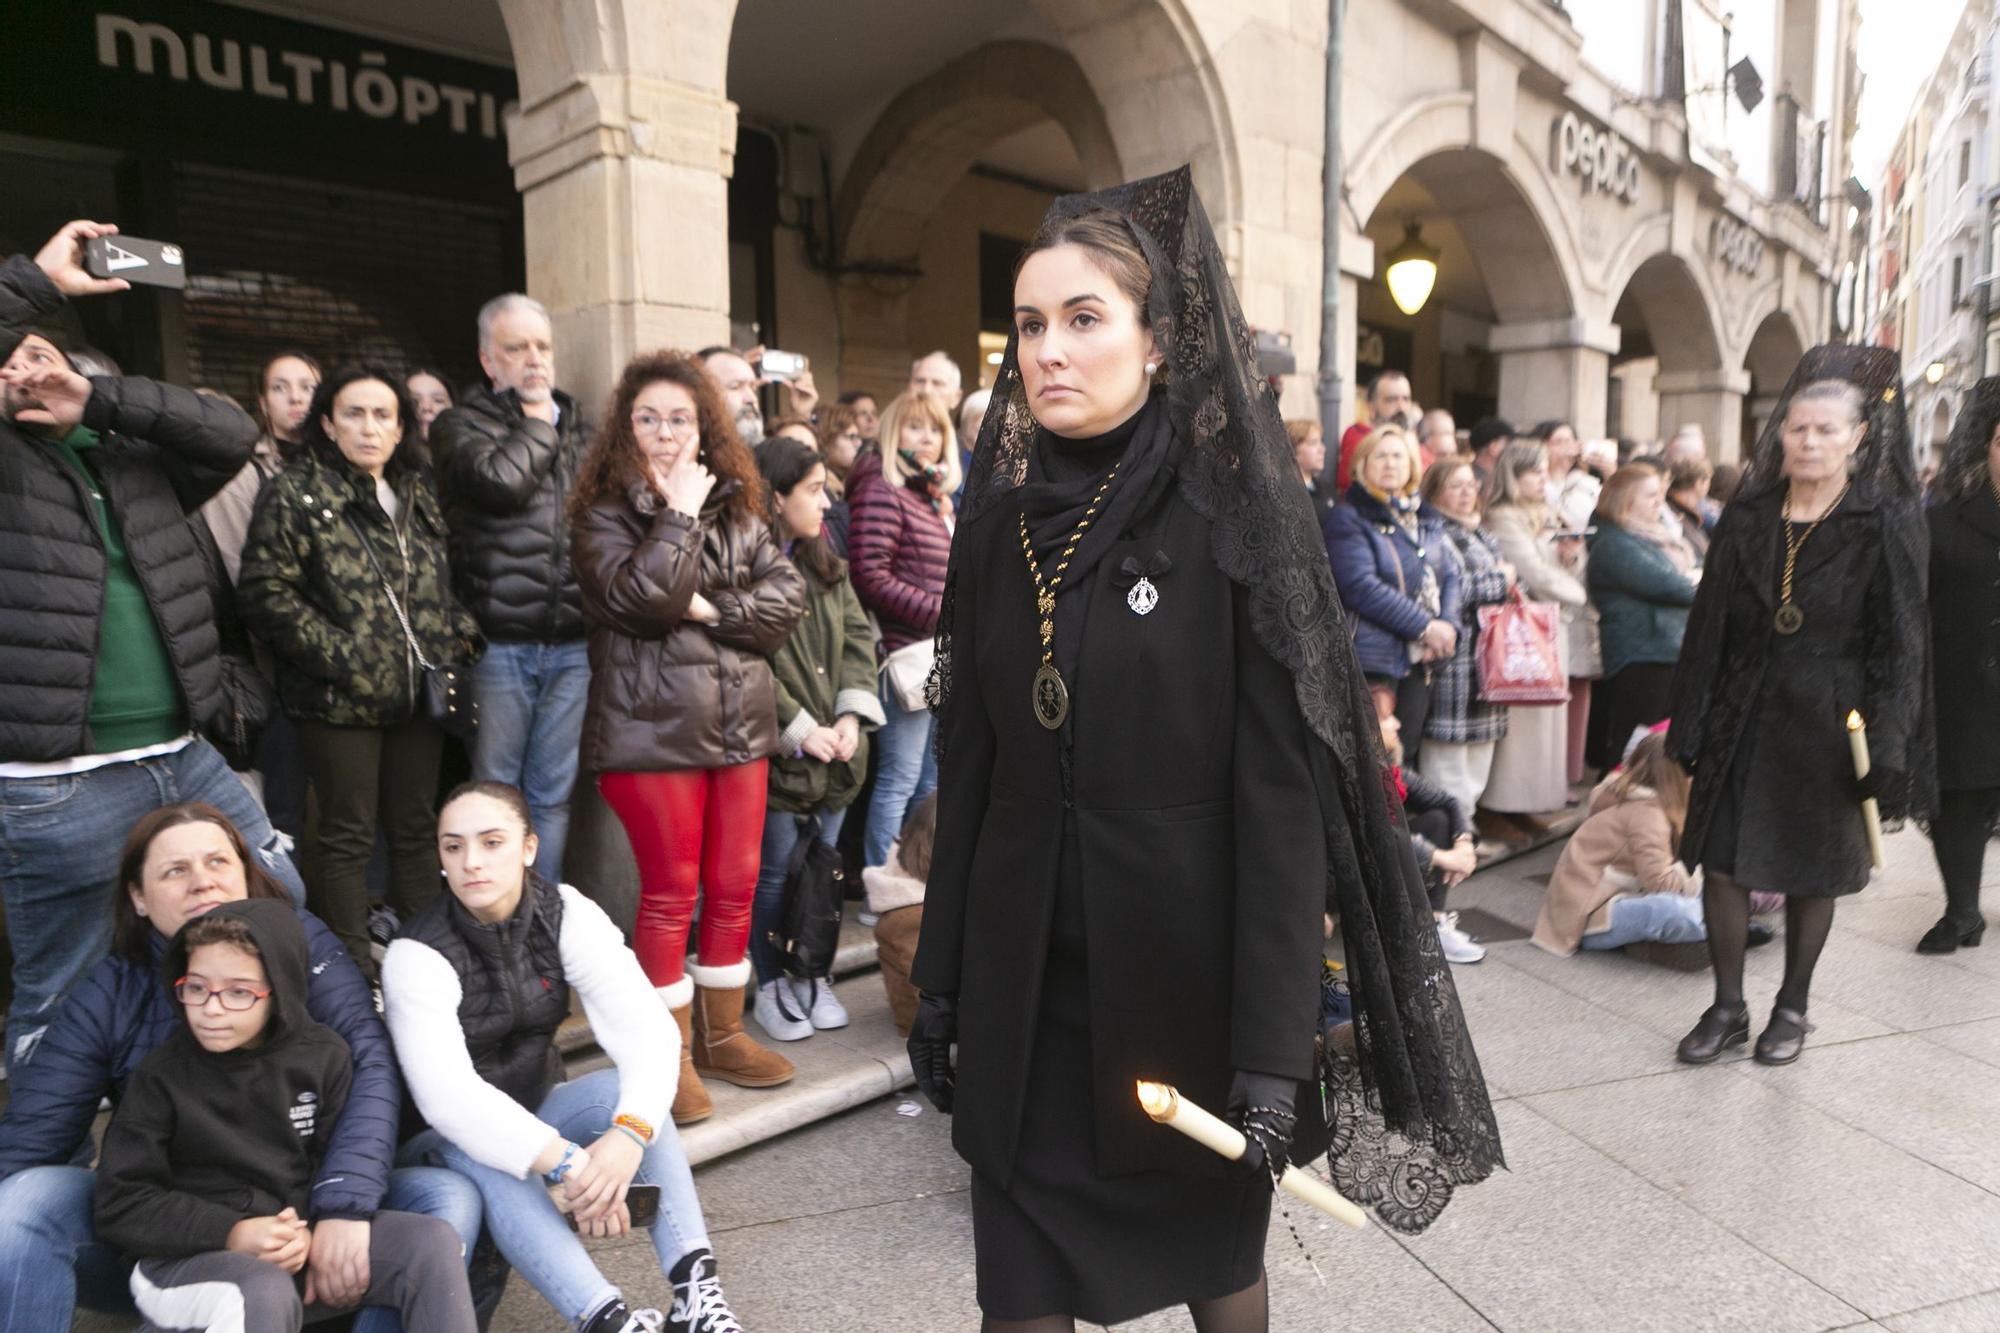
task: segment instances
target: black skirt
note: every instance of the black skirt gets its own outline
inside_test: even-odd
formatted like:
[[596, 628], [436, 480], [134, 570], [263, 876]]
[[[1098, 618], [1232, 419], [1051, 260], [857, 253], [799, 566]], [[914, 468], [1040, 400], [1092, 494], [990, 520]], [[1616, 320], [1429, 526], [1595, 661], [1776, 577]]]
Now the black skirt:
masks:
[[975, 1169], [971, 1183], [979, 1306], [988, 1318], [1012, 1321], [1066, 1315], [1105, 1325], [1123, 1322], [1165, 1307], [1214, 1299], [1249, 1287], [1261, 1275], [1271, 1199], [1267, 1188], [1155, 1171], [1100, 1178], [1094, 1163], [1090, 1012], [1079, 845], [1073, 825], [1066, 829], [1013, 1178], [1004, 1189]]

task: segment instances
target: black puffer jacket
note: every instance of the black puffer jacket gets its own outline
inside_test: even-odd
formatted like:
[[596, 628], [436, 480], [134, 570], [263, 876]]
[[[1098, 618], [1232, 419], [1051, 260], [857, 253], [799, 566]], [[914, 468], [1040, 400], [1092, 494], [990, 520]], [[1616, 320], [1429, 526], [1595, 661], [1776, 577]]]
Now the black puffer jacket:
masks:
[[[107, 502], [166, 645], [192, 729], [203, 731], [222, 709], [219, 649], [205, 561], [188, 518], [246, 463], [258, 432], [251, 418], [228, 402], [144, 379], [95, 377], [82, 423], [104, 437], [93, 455]], [[105, 590], [106, 551], [84, 480], [48, 445], [0, 421], [0, 762], [52, 761], [95, 752], [87, 721]], [[33, 263], [17, 257], [0, 266], [0, 344], [12, 347], [26, 327], [60, 307], [62, 296]]]
[[426, 945], [445, 958], [459, 977], [461, 993], [459, 1016], [468, 1052], [480, 1077], [526, 1108], [535, 1109], [564, 1075], [561, 1055], [554, 1043], [555, 1032], [570, 1010], [570, 991], [559, 952], [564, 906], [557, 886], [534, 875], [512, 919], [489, 926], [478, 921], [451, 892], [444, 892], [400, 930], [399, 936]]
[[572, 397], [557, 390], [558, 425], [525, 416], [514, 393], [479, 388], [432, 423], [430, 443], [450, 537], [450, 559], [457, 597], [473, 612], [489, 640], [554, 643], [582, 638], [586, 633], [564, 511], [589, 434], [589, 426]]

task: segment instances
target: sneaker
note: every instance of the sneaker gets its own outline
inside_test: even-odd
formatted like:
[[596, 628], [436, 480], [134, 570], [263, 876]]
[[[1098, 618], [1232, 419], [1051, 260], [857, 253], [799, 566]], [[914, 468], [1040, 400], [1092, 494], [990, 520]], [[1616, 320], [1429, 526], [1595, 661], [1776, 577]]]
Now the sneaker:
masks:
[[614, 1299], [583, 1326], [583, 1333], [664, 1333], [669, 1327], [666, 1316], [655, 1308], [629, 1309], [622, 1300]]
[[849, 1015], [835, 994], [829, 977], [804, 981], [793, 979], [788, 982], [800, 1007], [806, 1010], [812, 1027], [819, 1030], [830, 1030], [843, 1028], [849, 1024]]
[[385, 903], [374, 903], [369, 907], [367, 925], [368, 936], [372, 942], [386, 948], [395, 937], [400, 927], [400, 920], [394, 909]]
[[769, 1036], [778, 1041], [794, 1041], [810, 1037], [814, 1029], [803, 1006], [798, 1003], [786, 978], [775, 978], [758, 986], [753, 1013], [757, 1022]]
[[717, 1274], [714, 1254], [706, 1248], [699, 1248], [684, 1256], [674, 1267], [669, 1276], [674, 1288], [675, 1298], [665, 1326], [668, 1333], [744, 1333], [743, 1326], [727, 1306]]
[[1486, 949], [1457, 927], [1457, 913], [1447, 913], [1437, 924], [1440, 944], [1445, 957], [1452, 963], [1465, 964], [1477, 963], [1486, 956]]

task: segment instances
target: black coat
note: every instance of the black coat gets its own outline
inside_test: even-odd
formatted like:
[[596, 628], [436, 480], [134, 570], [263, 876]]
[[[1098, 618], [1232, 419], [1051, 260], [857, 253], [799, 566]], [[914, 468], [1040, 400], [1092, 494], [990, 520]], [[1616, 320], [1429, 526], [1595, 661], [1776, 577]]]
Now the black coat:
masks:
[[1936, 710], [1938, 722], [1938, 782], [1942, 790], [2000, 788], [2000, 502], [1984, 481], [1969, 494], [1944, 501], [1927, 511], [1930, 540], [1930, 594]]
[[[226, 401], [142, 378], [93, 378], [82, 424], [104, 437], [90, 458], [171, 661], [190, 726], [199, 733], [217, 719], [224, 705], [218, 640], [206, 558], [189, 518], [248, 461], [258, 431], [250, 417]], [[106, 550], [85, 482], [54, 448], [0, 421], [0, 762], [47, 762], [94, 752], [88, 719], [105, 592]], [[62, 298], [41, 271], [18, 257], [0, 267], [0, 342], [14, 342], [30, 323], [59, 309]]]
[[570, 537], [565, 511], [591, 428], [572, 398], [557, 391], [558, 421], [555, 426], [524, 414], [514, 393], [479, 389], [436, 418], [430, 436], [436, 479], [450, 533], [450, 559], [456, 596], [474, 614], [488, 640], [556, 643], [585, 637], [578, 582], [571, 564]]
[[[1911, 505], [1884, 502], [1867, 482], [1858, 481], [1797, 557], [1793, 599], [1805, 615], [1799, 633], [1781, 636], [1773, 626], [1783, 564], [1782, 489], [1730, 505], [1716, 530], [1674, 680], [1669, 751], [1693, 772], [1693, 786], [1680, 855], [1691, 868], [1703, 864], [1721, 807], [1736, 806], [1735, 878], [1746, 888], [1817, 897], [1852, 892], [1867, 884], [1870, 861], [1845, 722], [1852, 708], [1864, 716], [1873, 766], [1907, 778], [1923, 735], [1927, 630], [1891, 609], [1903, 605], [1923, 620], [1925, 569], [1904, 567], [1894, 553], [1923, 543], [1888, 540], [1888, 524], [1922, 522]], [[1744, 767], [1733, 783], [1741, 802], [1723, 800], [1734, 766]]]
[[[951, 696], [943, 715], [938, 827], [913, 981], [923, 990], [959, 996], [959, 1061], [953, 1144], [974, 1167], [1003, 1187], [1012, 1170], [1066, 822], [1079, 836], [1087, 935], [1094, 1080], [1076, 1093], [1094, 1102], [1097, 1168], [1106, 1175], [1162, 1167], [1212, 1174], [1218, 1159], [1145, 1119], [1135, 1100], [1136, 1079], [1164, 1079], [1219, 1115], [1236, 1068], [1301, 1079], [1311, 1074], [1326, 873], [1323, 823], [1292, 676], [1252, 638], [1243, 594], [1213, 563], [1210, 527], [1171, 486], [1149, 513], [1138, 517], [1071, 596], [1090, 589], [1072, 687], [1073, 808], [1065, 809], [1057, 735], [1042, 729], [1031, 708], [1031, 681], [1040, 661], [1035, 594], [1018, 539], [1019, 496], [1001, 502], [958, 532]], [[1128, 609], [1128, 557], [1158, 569], [1171, 560], [1150, 615]]]

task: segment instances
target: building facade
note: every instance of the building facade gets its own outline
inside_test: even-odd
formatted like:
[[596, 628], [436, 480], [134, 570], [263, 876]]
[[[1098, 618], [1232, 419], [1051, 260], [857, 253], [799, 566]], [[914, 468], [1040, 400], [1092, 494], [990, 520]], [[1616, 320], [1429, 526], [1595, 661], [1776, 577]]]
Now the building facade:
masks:
[[[638, 349], [756, 341], [810, 354], [823, 389], [897, 387], [913, 355], [941, 346], [974, 374], [1004, 340], [1011, 262], [1053, 196], [1190, 163], [1255, 325], [1289, 335], [1299, 368], [1282, 383], [1288, 412], [1312, 413], [1320, 327], [1326, 4], [1223, 0], [851, 0], [834, 7], [761, 0], [326, 0], [29, 1], [0, 84], [0, 156], [48, 186], [0, 204], [0, 234], [17, 248], [80, 206], [186, 239], [196, 288], [130, 327], [86, 330], [146, 366], [233, 390], [257, 347], [279, 341], [473, 370], [469, 312], [479, 291], [521, 283], [554, 311], [567, 382], [594, 399]], [[1706, 0], [1348, 0], [1342, 104], [1341, 371], [1350, 390], [1387, 365], [1411, 372], [1419, 401], [1473, 416], [1568, 417], [1583, 431], [1648, 438], [1690, 421], [1728, 458], [1802, 348], [1827, 335], [1846, 243], [1845, 205], [1855, 0], [1737, 0], [1728, 19]], [[1438, 254], [1435, 294], [1414, 316], [1390, 301], [1381, 260], [1411, 229]], [[1746, 54], [1762, 77], [1754, 111], [1725, 69]]]
[[1876, 193], [1883, 206], [1873, 236], [1878, 303], [1872, 340], [1902, 353], [1914, 443], [1920, 467], [1933, 462], [1973, 381], [2000, 368], [2000, 332], [1992, 293], [1996, 187], [2000, 185], [2000, 143], [1995, 134], [1994, 62], [2000, 54], [2000, 8], [1991, 0], [1967, 0], [1934, 75], [1924, 83], [1905, 120]]

